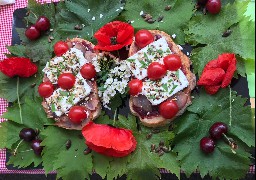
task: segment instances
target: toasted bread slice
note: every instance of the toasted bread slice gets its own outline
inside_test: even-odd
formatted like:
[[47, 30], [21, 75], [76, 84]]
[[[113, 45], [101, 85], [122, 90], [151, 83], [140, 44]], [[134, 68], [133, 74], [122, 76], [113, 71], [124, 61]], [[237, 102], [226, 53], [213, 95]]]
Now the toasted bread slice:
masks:
[[[190, 60], [180, 49], [174, 42], [170, 36], [164, 32], [163, 31], [153, 30], [149, 30], [155, 38], [156, 37], [160, 35], [160, 36], [165, 38], [168, 43], [169, 47], [173, 53], [174, 53], [180, 56], [182, 62], [182, 66], [181, 70], [183, 71], [187, 78], [189, 83], [189, 86], [183, 90], [183, 93], [178, 93], [174, 95], [175, 96], [170, 98], [173, 99], [177, 99], [182, 98], [186, 100], [184, 104], [174, 118], [170, 119], [166, 119], [159, 114], [159, 113], [156, 115], [152, 115], [143, 117], [135, 110], [133, 101], [135, 97], [131, 96], [129, 102], [129, 106], [131, 111], [134, 115], [139, 117], [140, 121], [146, 126], [151, 127], [156, 127], [163, 126], [174, 120], [179, 115], [183, 114], [186, 109], [186, 107], [190, 105], [192, 103], [191, 100], [191, 92], [194, 88], [196, 84], [196, 80], [195, 76], [190, 70], [191, 61]], [[133, 55], [139, 51], [141, 49], [135, 44], [137, 43], [133, 42], [130, 47], [129, 53], [129, 57]], [[186, 96], [185, 98], [183, 97]]]
[[[77, 105], [84, 106], [88, 111], [88, 116], [87, 118], [83, 120], [81, 124], [75, 124], [70, 121], [68, 115], [64, 114], [59, 117], [55, 115], [55, 113], [51, 111], [51, 108], [44, 99], [42, 103], [44, 109], [47, 114], [47, 117], [52, 118], [56, 121], [55, 124], [56, 125], [63, 128], [68, 129], [81, 130], [88, 122], [93, 120], [97, 118], [100, 115], [101, 111], [101, 105], [100, 100], [98, 94], [98, 90], [96, 80], [92, 80], [94, 81], [87, 81], [88, 84], [91, 88], [92, 89], [90, 94], [84, 99], [77, 103]], [[94, 56], [95, 58], [96, 54], [93, 50], [94, 49], [94, 45], [90, 42], [86, 40], [78, 38], [73, 38], [75, 39], [69, 39], [66, 41], [69, 46], [69, 48], [74, 48], [78, 49], [82, 51], [85, 58], [89, 61], [91, 61]], [[45, 82], [50, 80], [45, 76], [43, 80]]]

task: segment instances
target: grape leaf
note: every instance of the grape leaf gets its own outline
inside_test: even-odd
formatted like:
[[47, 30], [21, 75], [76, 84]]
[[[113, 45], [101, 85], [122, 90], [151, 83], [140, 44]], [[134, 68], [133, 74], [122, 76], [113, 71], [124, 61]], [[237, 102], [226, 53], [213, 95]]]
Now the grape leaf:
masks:
[[[236, 1], [236, 2], [232, 4], [228, 4], [222, 8], [221, 12], [217, 15], [211, 15], [209, 14], [205, 15], [201, 14], [194, 17], [192, 19], [189, 23], [189, 27], [187, 31], [186, 41], [194, 45], [204, 45], [204, 47], [193, 48], [191, 59], [193, 63], [194, 69], [195, 72], [201, 74], [204, 67], [210, 60], [217, 58], [219, 54], [227, 52], [234, 53], [238, 55], [244, 59], [243, 63], [247, 63], [247, 59], [254, 59], [255, 53], [254, 48], [255, 50], [255, 26], [254, 22], [250, 21], [249, 18], [244, 16], [248, 3], [244, 2], [240, 2]], [[232, 32], [228, 37], [222, 37], [222, 35], [229, 27]], [[239, 69], [239, 70], [241, 74], [242, 69]]]
[[[184, 34], [183, 30], [186, 26], [193, 14], [194, 5], [192, 1], [182, 0], [175, 1], [167, 0], [169, 1], [163, 0], [159, 1], [151, 0], [144, 0], [139, 3], [135, 0], [127, 0], [125, 8], [126, 12], [125, 10], [121, 15], [125, 18], [123, 19], [133, 21], [132, 25], [136, 30], [143, 29], [152, 29], [150, 30], [158, 29], [166, 32], [171, 35], [176, 34], [177, 36], [175, 40], [177, 43], [184, 44]], [[141, 10], [145, 13], [149, 13], [153, 18], [157, 22], [150, 24], [143, 19], [140, 15]], [[172, 8], [168, 11], [164, 10], [169, 4]], [[163, 16], [163, 20], [159, 22], [157, 21], [160, 16]]]
[[[204, 176], [208, 173], [215, 178], [217, 177], [230, 179], [243, 178], [248, 170], [250, 162], [249, 160], [250, 154], [245, 151], [246, 146], [255, 146], [254, 132], [251, 123], [251, 112], [250, 107], [244, 107], [246, 100], [237, 95], [228, 88], [220, 90], [216, 95], [211, 96], [202, 91], [199, 95], [195, 96], [193, 103], [188, 109], [188, 110], [184, 115], [177, 119], [175, 131], [176, 135], [173, 143], [174, 147], [174, 151], [178, 152], [178, 160], [180, 160], [181, 165], [181, 169], [185, 171], [187, 175], [189, 175], [198, 168], [202, 176]], [[234, 154], [229, 146], [221, 140], [217, 142], [215, 150], [212, 154], [205, 154], [200, 150], [199, 145], [200, 139], [206, 136], [209, 136], [208, 132], [211, 125], [219, 121], [226, 123], [229, 128], [227, 135], [233, 138], [238, 143], [238, 148]]]
[[[58, 173], [57, 175], [59, 179], [61, 177], [65, 180], [72, 179], [75, 177], [78, 179], [83, 179], [88, 178], [92, 171], [92, 158], [91, 154], [85, 155], [83, 153], [86, 148], [85, 141], [81, 136], [81, 132], [62, 129], [54, 126], [50, 126], [40, 133], [43, 135], [44, 139], [42, 143], [45, 147], [42, 157], [43, 159], [43, 165], [47, 172], [56, 169]], [[66, 142], [71, 139], [71, 147], [68, 149], [66, 149]]]
[[[29, 98], [39, 97], [38, 96], [37, 87], [38, 87], [42, 80], [42, 75], [40, 67], [39, 68], [38, 73], [28, 78], [20, 78], [16, 77], [10, 78], [6, 76], [0, 72], [0, 87], [1, 85], [0, 92], [0, 97], [7, 99], [10, 102], [15, 102], [17, 99], [17, 94], [19, 94], [20, 98], [24, 97], [25, 96]], [[18, 88], [18, 93], [17, 90], [17, 86]]]
[[10, 121], [5, 121], [0, 124], [0, 148], [6, 148], [10, 149], [14, 148], [13, 146], [16, 142], [20, 140], [18, 132], [20, 132], [21, 129], [25, 127], [24, 126], [14, 122]]
[[[68, 1], [68, 0], [64, 3], [60, 3], [60, 6], [57, 6], [57, 10], [58, 12], [56, 16], [57, 22], [58, 20], [58, 25], [56, 30], [60, 37], [64, 38], [68, 37], [70, 38], [78, 36], [93, 42], [95, 42], [93, 36], [96, 31], [105, 24], [111, 21], [116, 17], [117, 17], [122, 10], [124, 5], [120, 0], [108, 0], [104, 1], [98, 0], [86, 0], [88, 1], [77, 0]], [[83, 30], [76, 30], [73, 28], [77, 25], [83, 26]]]
[[[28, 127], [35, 128], [33, 129], [39, 128], [37, 129], [42, 129], [45, 124], [50, 124], [52, 123], [51, 120], [46, 117], [46, 114], [41, 104], [42, 100], [41, 98], [38, 98], [34, 100], [27, 98], [26, 97], [24, 104], [21, 104], [21, 115], [20, 114], [20, 109], [18, 104], [14, 104], [14, 105], [7, 108], [7, 112], [4, 113], [2, 117], [19, 124], [23, 124]], [[21, 117], [22, 115], [22, 120], [21, 122]]]
[[113, 159], [112, 157], [108, 157], [95, 152], [92, 152], [93, 162], [93, 168], [97, 174], [98, 174], [104, 179], [107, 175], [108, 170], [110, 167], [110, 161], [114, 160]]
[[16, 45], [12, 46], [7, 46], [8, 51], [10, 52], [12, 56], [23, 57], [27, 57], [27, 56], [25, 52], [26, 50], [25, 46], [21, 45]]
[[9, 160], [7, 164], [9, 165], [11, 164], [15, 167], [22, 168], [29, 167], [27, 166], [33, 165], [33, 167], [37, 167], [42, 162], [42, 158], [34, 153], [33, 149], [31, 148], [30, 143], [23, 141], [22, 141], [17, 150], [17, 154], [15, 155], [10, 156]]

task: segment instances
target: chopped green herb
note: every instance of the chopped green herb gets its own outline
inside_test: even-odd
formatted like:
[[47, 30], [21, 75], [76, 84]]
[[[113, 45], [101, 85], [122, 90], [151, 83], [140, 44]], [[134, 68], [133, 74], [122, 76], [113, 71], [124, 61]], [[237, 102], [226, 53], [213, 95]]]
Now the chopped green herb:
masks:
[[60, 95], [64, 96], [68, 96], [70, 94], [66, 91], [60, 91]]
[[127, 59], [127, 61], [131, 63], [135, 61], [135, 59]]
[[170, 53], [172, 52], [168, 49], [167, 48], [166, 53]]
[[56, 111], [55, 106], [54, 104], [51, 104], [51, 111], [54, 112]]
[[163, 84], [162, 87], [167, 93], [168, 90], [168, 85], [167, 84]]
[[170, 94], [172, 94], [174, 90], [175, 90], [178, 85], [174, 85], [169, 93]]
[[144, 51], [144, 56], [147, 63], [148, 61], [148, 64], [152, 62], [148, 57], [146, 53]]
[[162, 49], [158, 49], [157, 52], [158, 53], [161, 55], [163, 55], [163, 53], [164, 53]]
[[145, 68], [148, 67], [148, 64], [142, 60], [138, 62], [142, 63], [141, 64], [141, 68]]
[[72, 100], [74, 100], [74, 96], [76, 95], [72, 94], [71, 94], [67, 101], [68, 103], [73, 104], [74, 101]]
[[180, 78], [179, 77], [179, 71], [178, 69], [175, 73], [176, 77]]
[[147, 52], [149, 55], [153, 55], [154, 51], [152, 46], [150, 46], [147, 51]]

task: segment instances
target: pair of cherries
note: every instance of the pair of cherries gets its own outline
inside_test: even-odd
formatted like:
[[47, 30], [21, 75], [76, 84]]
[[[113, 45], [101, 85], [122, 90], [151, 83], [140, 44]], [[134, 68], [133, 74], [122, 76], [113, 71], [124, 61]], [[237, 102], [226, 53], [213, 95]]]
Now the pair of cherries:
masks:
[[23, 141], [31, 143], [31, 147], [36, 155], [40, 156], [43, 149], [44, 148], [40, 145], [41, 143], [43, 141], [37, 138], [37, 134], [34, 129], [30, 128], [24, 128], [20, 131], [19, 135], [20, 139], [24, 140]]
[[46, 31], [49, 30], [51, 23], [50, 25], [50, 21], [47, 17], [43, 16], [40, 16], [37, 20], [35, 24], [33, 25], [32, 25], [26, 29], [25, 34], [26, 37], [31, 40], [35, 40], [39, 38], [41, 35], [41, 33]]
[[228, 127], [225, 123], [221, 122], [216, 122], [210, 127], [209, 131], [210, 137], [203, 137], [200, 142], [200, 147], [203, 152], [208, 153], [212, 153], [214, 151], [215, 147], [215, 141], [221, 139], [228, 131]]

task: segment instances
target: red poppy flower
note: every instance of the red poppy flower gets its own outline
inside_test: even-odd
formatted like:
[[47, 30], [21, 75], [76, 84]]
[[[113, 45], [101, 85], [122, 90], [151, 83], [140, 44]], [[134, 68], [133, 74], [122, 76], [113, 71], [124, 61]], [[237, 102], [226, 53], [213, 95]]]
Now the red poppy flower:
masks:
[[89, 122], [82, 130], [83, 135], [86, 140], [86, 145], [90, 148], [96, 152], [109, 156], [118, 157], [123, 157], [128, 155], [135, 150], [137, 142], [136, 141], [134, 136], [133, 135], [131, 130], [129, 130], [121, 128], [117, 128], [106, 125], [100, 124], [96, 124], [92, 122]]
[[38, 69], [36, 65], [30, 61], [30, 59], [22, 57], [12, 57], [10, 58], [5, 59], [2, 61], [0, 61], [0, 71], [4, 74], [9, 77], [13, 77], [17, 75], [17, 76], [24, 77], [29, 77], [33, 75], [37, 72]]
[[129, 45], [133, 42], [134, 30], [134, 29], [130, 24], [119, 21], [114, 21], [109, 23], [108, 23], [98, 30], [94, 35], [95, 38], [97, 39], [98, 43], [95, 47], [95, 49], [107, 51], [113, 51], [118, 50], [127, 45]]
[[234, 74], [236, 70], [236, 66], [237, 60], [236, 62], [235, 54], [228, 53], [224, 53], [224, 54], [218, 56], [218, 59], [212, 60], [211, 61], [207, 63], [199, 80], [197, 84], [200, 85], [204, 86], [205, 89], [207, 93], [212, 94], [216, 94], [219, 89], [220, 88], [224, 88], [228, 86], [230, 84]]

